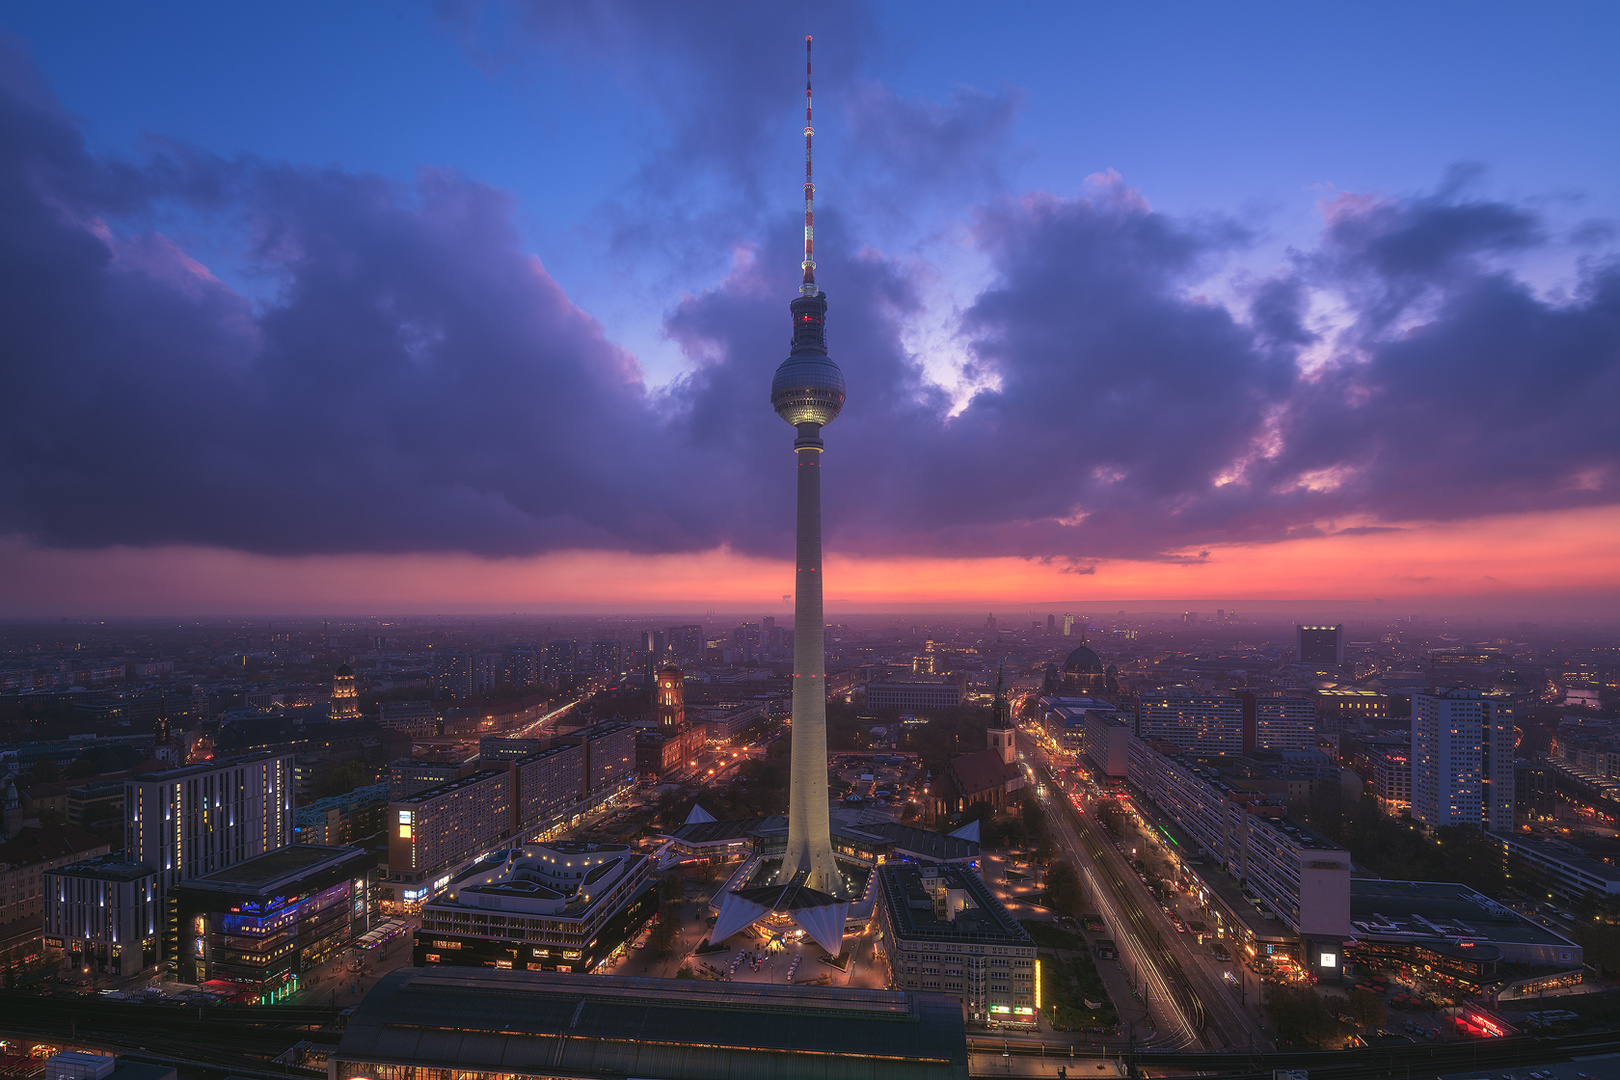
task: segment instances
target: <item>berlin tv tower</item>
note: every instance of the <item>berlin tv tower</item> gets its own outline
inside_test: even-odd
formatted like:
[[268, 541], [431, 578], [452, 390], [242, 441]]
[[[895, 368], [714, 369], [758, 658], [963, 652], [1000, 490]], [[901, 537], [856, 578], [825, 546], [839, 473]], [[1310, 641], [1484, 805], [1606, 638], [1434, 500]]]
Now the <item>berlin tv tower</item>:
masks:
[[845, 381], [839, 368], [827, 355], [824, 332], [827, 301], [814, 279], [812, 139], [810, 72], [811, 37], [806, 36], [805, 207], [803, 279], [799, 296], [789, 304], [794, 326], [790, 355], [778, 368], [772, 381], [771, 400], [776, 413], [797, 429], [797, 536], [789, 828], [779, 882], [786, 884], [804, 870], [807, 887], [840, 898], [846, 893], [831, 847], [827, 784], [826, 713], [820, 476], [821, 428], [837, 417], [845, 400]]

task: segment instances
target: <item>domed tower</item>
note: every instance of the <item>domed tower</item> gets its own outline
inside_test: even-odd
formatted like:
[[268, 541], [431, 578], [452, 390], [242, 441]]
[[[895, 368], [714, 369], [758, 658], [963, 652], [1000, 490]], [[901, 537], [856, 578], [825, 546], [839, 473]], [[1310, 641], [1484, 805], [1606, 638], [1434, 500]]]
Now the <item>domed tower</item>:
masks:
[[845, 401], [845, 383], [840, 369], [827, 355], [824, 329], [828, 301], [814, 279], [812, 138], [809, 55], [810, 41], [807, 36], [805, 217], [803, 279], [799, 296], [789, 304], [794, 326], [789, 357], [779, 366], [772, 381], [771, 402], [779, 417], [796, 428], [797, 512], [793, 695], [788, 838], [779, 880], [784, 884], [806, 870], [808, 887], [837, 897], [846, 894], [831, 851], [827, 782], [826, 711], [820, 479], [821, 429], [838, 416]]
[[354, 672], [348, 664], [344, 663], [336, 669], [329, 710], [329, 721], [334, 722], [343, 722], [354, 721], [360, 718]]
[[1061, 680], [1064, 691], [1078, 691], [1084, 693], [1098, 692], [1106, 690], [1106, 672], [1101, 658], [1082, 639], [1082, 644], [1068, 654], [1062, 669]]

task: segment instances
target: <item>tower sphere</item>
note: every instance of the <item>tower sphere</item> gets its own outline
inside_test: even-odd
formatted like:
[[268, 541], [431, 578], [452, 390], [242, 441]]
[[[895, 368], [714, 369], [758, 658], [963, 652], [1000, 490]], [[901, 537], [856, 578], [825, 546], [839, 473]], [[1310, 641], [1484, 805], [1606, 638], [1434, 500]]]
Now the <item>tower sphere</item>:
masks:
[[826, 354], [823, 332], [826, 308], [826, 295], [818, 290], [814, 296], [800, 296], [790, 305], [794, 318], [794, 338], [790, 355], [777, 369], [772, 382], [771, 399], [774, 410], [789, 424], [796, 425], [807, 423], [826, 425], [839, 415], [846, 396], [845, 380], [840, 369]]

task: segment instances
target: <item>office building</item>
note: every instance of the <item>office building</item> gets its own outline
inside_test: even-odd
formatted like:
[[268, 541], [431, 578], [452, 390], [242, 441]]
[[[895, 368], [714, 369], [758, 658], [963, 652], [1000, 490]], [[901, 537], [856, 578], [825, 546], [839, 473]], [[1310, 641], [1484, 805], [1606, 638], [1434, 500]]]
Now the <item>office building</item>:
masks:
[[1200, 756], [1235, 755], [1253, 748], [1252, 740], [1245, 746], [1245, 701], [1235, 696], [1152, 694], [1139, 699], [1136, 735], [1145, 741], [1172, 745], [1181, 751]]
[[1315, 690], [1318, 715], [1373, 721], [1389, 719], [1390, 714], [1390, 699], [1388, 693], [1359, 687], [1335, 687]]
[[1328, 625], [1296, 625], [1296, 657], [1299, 664], [1325, 669], [1336, 668], [1344, 663], [1344, 628], [1342, 624]]
[[479, 739], [479, 760], [487, 764], [501, 761], [514, 760], [534, 754], [548, 746], [550, 742], [549, 738], [514, 737], [502, 736], [485, 736]]
[[1462, 824], [1494, 831], [1511, 831], [1514, 819], [1515, 773], [1514, 697], [1466, 688], [1413, 693], [1411, 718], [1412, 818], [1430, 829]]
[[971, 868], [957, 865], [890, 863], [875, 868], [881, 893], [876, 906], [880, 940], [888, 960], [891, 988], [942, 993], [958, 999], [970, 1020], [1030, 1028], [1036, 1027], [1038, 973], [1035, 943]]
[[436, 966], [395, 970], [382, 978], [349, 1020], [330, 1060], [331, 1080], [406, 1080], [453, 1075], [457, 1080], [509, 1080], [516, 1077], [635, 1077], [644, 1080], [710, 1080], [718, 1076], [808, 1080], [898, 1076], [913, 1080], [968, 1080], [965, 1025], [957, 1003], [941, 995], [826, 987], [602, 976], [585, 980], [572, 973], [515, 971], [495, 977], [485, 970]]
[[367, 880], [372, 858], [359, 848], [310, 845], [292, 845], [176, 885], [168, 895], [166, 956], [176, 964], [176, 978], [196, 985], [213, 979], [230, 982], [262, 1001], [274, 1001], [296, 990], [302, 974], [336, 955], [347, 943], [368, 930], [370, 913]]
[[187, 766], [125, 779], [125, 854], [133, 861], [144, 863], [157, 870], [160, 892], [165, 892], [176, 883], [213, 872], [291, 844], [294, 830], [294, 757], [266, 754], [230, 762]]
[[904, 713], [918, 713], [957, 707], [961, 704], [962, 685], [954, 679], [940, 679], [936, 681], [910, 680], [881, 680], [869, 682], [866, 687], [867, 709], [874, 710], [892, 708]]
[[1303, 966], [1321, 980], [1338, 981], [1340, 944], [1350, 936], [1349, 911], [1350, 853], [1287, 816], [1285, 795], [1240, 789], [1215, 772], [1169, 746], [1134, 738], [1130, 744], [1129, 782], [1197, 846], [1198, 850], [1237, 881], [1244, 890], [1297, 934], [1297, 946]]
[[45, 872], [44, 942], [47, 957], [68, 968], [83, 969], [118, 978], [132, 976], [159, 963], [161, 913], [156, 870], [146, 864], [130, 862], [120, 856], [106, 855]]
[[1069, 637], [1073, 635], [1074, 615], [1066, 613], [1063, 617], [1063, 627], [1062, 632], [1064, 637]]
[[652, 874], [656, 860], [625, 845], [563, 841], [508, 849], [504, 858], [469, 869], [421, 907], [421, 928], [416, 931], [413, 961], [419, 966], [450, 965], [515, 970], [589, 973], [624, 948], [658, 910], [658, 897]]

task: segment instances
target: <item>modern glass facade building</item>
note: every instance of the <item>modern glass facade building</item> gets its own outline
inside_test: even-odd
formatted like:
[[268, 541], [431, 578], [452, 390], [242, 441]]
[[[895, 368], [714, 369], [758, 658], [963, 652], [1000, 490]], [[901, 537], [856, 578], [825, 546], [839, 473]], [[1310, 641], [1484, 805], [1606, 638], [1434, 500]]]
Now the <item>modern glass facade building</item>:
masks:
[[262, 1000], [273, 1000], [295, 989], [302, 973], [335, 955], [340, 948], [367, 929], [369, 910], [366, 886], [371, 857], [359, 848], [293, 845], [174, 887], [167, 898], [166, 954], [176, 965], [176, 977], [183, 982], [228, 981]]

